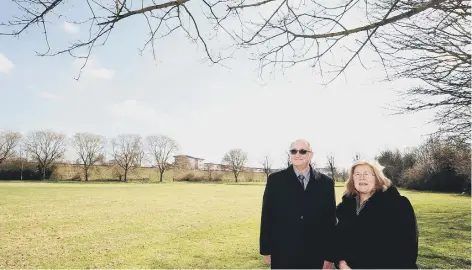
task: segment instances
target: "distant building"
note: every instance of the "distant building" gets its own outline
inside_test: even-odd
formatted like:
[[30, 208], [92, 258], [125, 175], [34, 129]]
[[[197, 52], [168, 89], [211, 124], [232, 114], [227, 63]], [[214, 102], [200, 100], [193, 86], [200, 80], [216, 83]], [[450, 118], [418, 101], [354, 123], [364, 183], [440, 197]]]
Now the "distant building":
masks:
[[204, 159], [191, 156], [187, 155], [178, 155], [174, 156], [174, 160], [175, 158], [174, 165], [175, 167], [184, 169], [188, 169], [205, 170], [203, 161]]
[[222, 170], [221, 164], [213, 163], [204, 163], [204, 169], [206, 170], [210, 170], [215, 171]]
[[331, 172], [329, 168], [315, 168], [315, 170], [328, 176], [331, 176]]
[[173, 166], [174, 165], [168, 162], [161, 162], [150, 166], [141, 166], [144, 167], [159, 168], [158, 164], [159, 166], [160, 164], [164, 165], [164, 168], [169, 169], [171, 169]]
[[103, 165], [116, 165], [117, 163], [115, 159], [111, 159], [106, 162], [105, 161]]
[[264, 171], [264, 169], [263, 168], [255, 167], [246, 167], [245, 166], [244, 171], [248, 172], [261, 173], [265, 172]]

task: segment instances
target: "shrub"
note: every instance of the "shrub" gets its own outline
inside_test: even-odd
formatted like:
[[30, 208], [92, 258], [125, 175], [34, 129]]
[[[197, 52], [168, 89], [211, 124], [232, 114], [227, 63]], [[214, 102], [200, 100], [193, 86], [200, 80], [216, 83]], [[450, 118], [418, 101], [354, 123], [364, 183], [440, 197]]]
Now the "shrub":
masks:
[[385, 166], [384, 173], [391, 179], [393, 183], [399, 186], [412, 189], [451, 192], [465, 192], [470, 194], [471, 173], [470, 168], [470, 146], [458, 143], [444, 141], [436, 137], [432, 137], [420, 146], [402, 155], [399, 151], [385, 150], [377, 158], [382, 165]]

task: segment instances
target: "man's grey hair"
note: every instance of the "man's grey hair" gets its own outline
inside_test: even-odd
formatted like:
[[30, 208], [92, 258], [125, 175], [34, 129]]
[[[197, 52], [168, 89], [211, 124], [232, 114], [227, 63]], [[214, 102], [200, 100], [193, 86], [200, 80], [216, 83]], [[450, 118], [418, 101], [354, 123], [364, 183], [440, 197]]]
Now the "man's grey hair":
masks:
[[301, 142], [306, 144], [308, 148], [309, 149], [305, 149], [311, 151], [312, 151], [311, 144], [306, 140], [302, 139], [298, 139], [296, 140], [290, 144], [290, 149], [293, 149], [294, 145], [298, 142]]

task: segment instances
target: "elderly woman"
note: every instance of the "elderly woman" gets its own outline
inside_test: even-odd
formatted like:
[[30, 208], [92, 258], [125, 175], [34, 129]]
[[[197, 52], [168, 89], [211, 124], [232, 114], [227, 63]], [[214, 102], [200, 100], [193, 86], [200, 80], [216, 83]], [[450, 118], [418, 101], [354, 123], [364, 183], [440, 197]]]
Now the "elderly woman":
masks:
[[337, 213], [338, 223], [336, 228], [337, 246], [337, 254], [338, 268], [343, 269], [359, 268], [366, 269], [370, 268], [385, 269], [417, 268], [416, 262], [418, 253], [418, 233], [415, 213], [409, 200], [400, 194], [389, 179], [382, 173], [383, 167], [376, 162], [357, 161], [351, 168], [349, 178], [346, 185], [346, 189], [341, 202], [337, 207]]

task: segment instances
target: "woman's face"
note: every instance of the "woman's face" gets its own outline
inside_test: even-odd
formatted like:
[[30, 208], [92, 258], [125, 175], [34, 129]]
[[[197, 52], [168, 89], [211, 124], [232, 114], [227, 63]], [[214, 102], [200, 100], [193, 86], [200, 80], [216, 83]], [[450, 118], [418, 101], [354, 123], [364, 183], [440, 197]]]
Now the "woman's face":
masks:
[[359, 165], [355, 167], [353, 174], [354, 185], [356, 190], [360, 193], [365, 194], [370, 194], [374, 192], [376, 184], [376, 177], [373, 170], [372, 169], [369, 165]]

